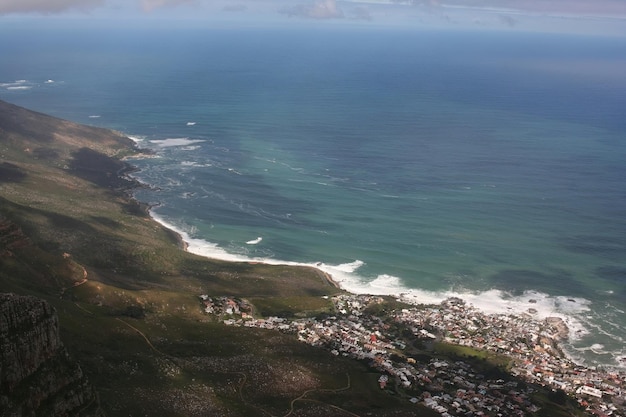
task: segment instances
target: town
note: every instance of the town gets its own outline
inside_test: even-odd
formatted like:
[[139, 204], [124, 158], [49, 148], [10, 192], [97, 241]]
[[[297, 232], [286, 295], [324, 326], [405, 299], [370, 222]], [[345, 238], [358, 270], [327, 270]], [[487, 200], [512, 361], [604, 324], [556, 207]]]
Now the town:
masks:
[[[574, 398], [590, 415], [626, 417], [626, 376], [623, 372], [592, 369], [576, 364], [565, 356], [559, 347], [559, 342], [567, 338], [568, 328], [561, 319], [554, 317], [538, 320], [529, 315], [485, 314], [458, 298], [450, 298], [438, 305], [420, 306], [401, 305], [386, 309], [384, 297], [344, 294], [331, 297], [335, 313], [311, 318], [290, 319], [279, 317], [254, 318], [251, 303], [237, 298], [200, 296], [206, 313], [214, 315], [227, 325], [272, 329], [295, 334], [300, 341], [329, 350], [334, 355], [341, 355], [365, 361], [381, 374], [378, 381], [381, 389], [400, 389], [410, 402], [423, 404], [444, 416], [523, 416], [537, 412], [541, 407], [532, 400], [537, 387], [547, 388], [557, 402], [565, 397]], [[454, 355], [433, 355], [425, 356], [410, 347], [418, 345], [426, 349], [437, 346], [457, 346], [460, 350]], [[480, 367], [479, 359], [484, 354], [501, 363], [501, 367]]]

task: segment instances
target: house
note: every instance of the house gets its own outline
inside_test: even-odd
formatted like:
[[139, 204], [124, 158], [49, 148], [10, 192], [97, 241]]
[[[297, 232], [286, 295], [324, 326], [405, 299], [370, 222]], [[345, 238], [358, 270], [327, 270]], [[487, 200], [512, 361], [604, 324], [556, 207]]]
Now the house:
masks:
[[386, 375], [381, 375], [378, 380], [380, 388], [383, 389], [385, 388], [388, 381], [388, 376]]
[[592, 387], [586, 386], [582, 386], [577, 389], [576, 393], [579, 394], [591, 396], [597, 398], [602, 398], [602, 391], [598, 389]]

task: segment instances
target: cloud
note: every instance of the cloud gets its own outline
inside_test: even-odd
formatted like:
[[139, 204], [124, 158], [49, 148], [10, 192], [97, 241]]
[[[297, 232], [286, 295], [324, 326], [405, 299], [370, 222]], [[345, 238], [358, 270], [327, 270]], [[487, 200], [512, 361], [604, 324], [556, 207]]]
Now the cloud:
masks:
[[507, 15], [499, 15], [498, 17], [500, 21], [501, 22], [511, 27], [514, 27], [518, 22], [518, 20], [511, 16]]
[[548, 1], [544, 0], [410, 0], [415, 4], [429, 4], [432, 6], [454, 6], [472, 8], [492, 8], [511, 9], [530, 12], [549, 13], [561, 13], [577, 15], [614, 14], [622, 15], [626, 14], [626, 0], [552, 0]]
[[576, 14], [614, 13], [620, 12], [622, 13], [626, 12], [626, 2], [623, 0], [597, 0], [593, 1], [583, 0], [555, 0], [548, 2], [537, 0], [528, 0], [522, 1], [518, 0], [516, 1], [509, 1], [510, 6], [522, 10], [546, 12], [560, 12]]
[[75, 9], [87, 11], [102, 5], [105, 0], [0, 0], [0, 14], [21, 13], [35, 13], [48, 14], [64, 12], [71, 9]]
[[341, 18], [344, 16], [342, 11], [337, 7], [336, 0], [316, 0], [313, 4], [301, 5], [296, 6], [282, 10], [282, 12], [290, 16], [297, 16], [318, 19], [324, 19]]
[[[273, 11], [279, 8], [280, 12], [289, 16], [297, 16], [315, 19], [327, 19], [344, 18], [368, 20], [372, 18], [371, 11], [382, 5], [397, 5], [396, 15], [412, 16], [416, 10], [412, 8], [402, 6], [411, 5], [416, 6], [420, 12], [428, 12], [435, 13], [453, 10], [499, 13], [505, 15], [535, 13], [560, 16], [609, 16], [626, 18], [626, 0], [368, 0], [359, 5], [359, 0], [352, 0], [341, 3], [346, 10], [346, 14], [337, 4], [337, 0], [0, 0], [0, 16], [19, 13], [34, 13], [46, 15], [76, 12], [88, 12], [100, 8], [95, 12], [110, 16], [117, 15], [136, 15], [143, 12], [147, 16], [160, 9], [177, 8], [182, 9], [173, 16], [196, 16], [200, 13], [208, 13], [218, 11], [236, 12], [249, 11], [246, 15], [251, 14], [256, 11], [267, 14], [270, 7]], [[499, 24], [517, 25], [518, 21], [504, 16]], [[191, 15], [189, 6], [197, 6]]]
[[192, 4], [196, 3], [196, 0], [142, 0], [141, 3], [143, 11], [150, 12], [154, 10], [165, 7], [174, 7], [182, 5]]
[[[72, 10], [89, 11], [98, 7], [113, 3], [111, 0], [0, 0], [0, 15], [6, 14], [19, 13], [55, 14]], [[144, 12], [150, 12], [154, 10], [166, 7], [172, 7], [195, 4], [199, 0], [136, 0], [130, 1], [126, 0], [128, 5], [139, 4]]]

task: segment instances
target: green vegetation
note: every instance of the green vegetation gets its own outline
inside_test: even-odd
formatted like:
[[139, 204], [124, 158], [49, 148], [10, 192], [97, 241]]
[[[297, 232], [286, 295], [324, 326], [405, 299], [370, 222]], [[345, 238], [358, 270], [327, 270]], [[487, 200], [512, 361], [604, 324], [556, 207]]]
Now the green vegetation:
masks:
[[46, 299], [58, 309], [63, 342], [95, 386], [107, 416], [149, 415], [170, 416], [219, 415], [264, 416], [303, 415], [320, 416], [367, 411], [376, 416], [395, 415], [416, 406], [381, 392], [366, 366], [299, 342], [293, 336], [271, 331], [228, 327], [212, 321], [203, 312], [198, 294], [237, 296], [252, 301], [257, 314], [311, 315], [330, 311], [330, 303], [321, 296], [339, 292], [315, 269], [209, 260], [183, 251], [178, 237], [149, 218], [144, 207], [127, 194], [137, 183], [119, 176], [131, 168], [118, 158], [138, 154], [131, 141], [115, 132], [73, 124], [0, 102], [0, 291], [34, 295]]
[[485, 350], [479, 350], [472, 347], [456, 345], [443, 342], [438, 342], [434, 347], [433, 351], [439, 355], [443, 355], [455, 359], [469, 359], [486, 361], [494, 367], [505, 368], [508, 366], [509, 359], [504, 356], [495, 354]]
[[269, 297], [261, 298], [253, 297], [249, 299], [255, 307], [257, 313], [261, 316], [266, 317], [270, 316], [287, 317], [292, 317], [297, 316], [301, 317], [308, 316], [314, 316], [321, 313], [328, 313], [332, 312], [332, 303], [327, 299], [323, 299], [320, 297], [310, 297], [297, 296], [293, 297]]
[[[439, 415], [433, 411], [407, 401], [414, 393], [391, 387], [383, 391], [377, 386], [378, 373], [372, 373], [368, 365], [298, 342], [294, 336], [271, 331], [226, 326], [203, 313], [199, 294], [244, 298], [252, 304], [254, 314], [264, 316], [308, 317], [334, 314], [330, 301], [322, 296], [340, 293], [321, 272], [311, 268], [244, 263], [230, 263], [208, 259], [185, 252], [178, 237], [149, 218], [143, 205], [129, 197], [129, 191], [139, 185], [120, 175], [131, 170], [120, 158], [140, 154], [130, 140], [115, 132], [78, 125], [22, 109], [0, 101], [0, 291], [39, 296], [55, 306], [59, 315], [63, 342], [97, 389], [102, 407], [109, 416], [295, 416], [366, 415], [370, 416]], [[503, 359], [472, 349], [442, 344], [429, 349], [413, 348], [409, 345], [406, 354], [426, 361], [436, 355], [467, 360], [500, 373], [506, 365]], [[572, 410], [568, 402], [546, 395], [538, 399], [556, 416]], [[380, 315], [404, 305], [389, 298], [367, 313]]]

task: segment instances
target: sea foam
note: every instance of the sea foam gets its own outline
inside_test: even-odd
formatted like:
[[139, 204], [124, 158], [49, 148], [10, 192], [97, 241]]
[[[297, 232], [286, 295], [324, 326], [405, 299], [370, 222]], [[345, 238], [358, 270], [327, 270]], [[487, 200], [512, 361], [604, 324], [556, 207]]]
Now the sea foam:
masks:
[[[457, 288], [444, 291], [432, 291], [408, 287], [400, 277], [387, 274], [382, 274], [372, 278], [360, 273], [365, 263], [361, 260], [337, 264], [321, 262], [296, 262], [277, 259], [269, 252], [248, 251], [244, 246], [258, 244], [263, 239], [259, 238], [241, 242], [241, 247], [225, 248], [196, 236], [195, 231], [184, 225], [176, 224], [159, 215], [156, 208], [149, 213], [157, 222], [178, 233], [186, 244], [187, 251], [205, 257], [235, 262], [251, 262], [275, 265], [288, 265], [314, 267], [330, 275], [341, 288], [355, 294], [387, 295], [412, 304], [438, 304], [451, 297], [457, 297], [486, 314], [502, 314], [523, 315], [538, 320], [550, 317], [560, 317], [569, 328], [569, 340], [563, 344], [564, 352], [577, 363], [589, 362], [588, 353], [592, 353], [602, 357], [601, 363], [614, 363], [618, 367], [626, 367], [625, 354], [624, 349], [615, 349], [612, 342], [611, 347], [601, 348], [598, 343], [591, 349], [576, 350], [581, 347], [592, 345], [586, 337], [592, 333], [599, 333], [598, 324], [589, 300], [579, 297], [556, 296], [541, 292], [529, 290], [518, 294], [513, 294], [497, 289], [479, 291]], [[190, 139], [168, 139], [168, 144], [179, 143]], [[249, 254], [269, 253], [264, 257]], [[591, 365], [596, 363], [593, 358]]]
[[159, 140], [150, 140], [150, 142], [156, 145], [161, 148], [172, 147], [182, 146], [186, 146], [191, 145], [197, 143], [205, 142], [204, 140], [198, 139], [191, 139], [184, 137], [180, 138], [171, 138]]
[[33, 83], [32, 83], [27, 80], [21, 79], [23, 80], [17, 80], [13, 82], [10, 82], [0, 83], [0, 87], [5, 88], [8, 90], [27, 90], [32, 88], [33, 87]]
[[[230, 253], [216, 244], [192, 236], [182, 227], [178, 227], [164, 219], [152, 210], [151, 215], [157, 222], [178, 233], [186, 244], [189, 252], [206, 257], [228, 261], [245, 262], [259, 262], [275, 265], [288, 265], [314, 267], [330, 275], [341, 288], [355, 294], [387, 295], [396, 297], [405, 302], [413, 304], [438, 304], [451, 297], [459, 297], [486, 314], [521, 314], [528, 315], [536, 319], [543, 319], [547, 317], [558, 317], [564, 320], [570, 331], [570, 340], [577, 340], [588, 334], [587, 327], [580, 318], [590, 311], [590, 301], [580, 298], [554, 296], [536, 291], [526, 291], [519, 295], [512, 295], [502, 290], [494, 289], [483, 291], [458, 290], [436, 291], [408, 288], [399, 277], [382, 273], [373, 280], [359, 275], [358, 270], [366, 264], [360, 260], [334, 265], [321, 262], [309, 263], [286, 261], [270, 258], [252, 257]], [[258, 238], [245, 243], [250, 244], [259, 243], [263, 238]]]
[[135, 135], [127, 135], [127, 137], [137, 144], [144, 142], [146, 138], [145, 136]]

